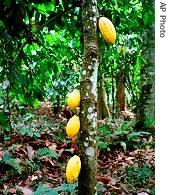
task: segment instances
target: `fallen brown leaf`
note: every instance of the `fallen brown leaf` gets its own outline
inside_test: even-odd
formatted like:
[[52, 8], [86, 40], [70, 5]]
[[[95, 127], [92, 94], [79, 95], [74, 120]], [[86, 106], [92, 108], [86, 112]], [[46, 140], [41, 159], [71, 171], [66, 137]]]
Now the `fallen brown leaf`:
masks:
[[135, 162], [131, 161], [135, 158], [133, 157], [128, 157], [125, 159], [128, 164], [133, 164]]
[[27, 148], [28, 157], [31, 158], [34, 156], [35, 152], [33, 149], [33, 147], [28, 145]]
[[141, 193], [137, 193], [137, 195], [150, 195], [148, 193], [144, 192], [139, 192]]
[[99, 176], [99, 180], [103, 183], [105, 184], [114, 183], [113, 178], [107, 175], [101, 175], [103, 176]]

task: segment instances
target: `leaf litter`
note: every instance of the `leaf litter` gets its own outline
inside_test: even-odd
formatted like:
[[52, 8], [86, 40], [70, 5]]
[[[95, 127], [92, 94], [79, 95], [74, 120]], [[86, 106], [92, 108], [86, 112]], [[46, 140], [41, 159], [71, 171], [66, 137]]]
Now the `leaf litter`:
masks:
[[[1, 165], [0, 178], [0, 194], [6, 192], [9, 194], [17, 194], [17, 190], [21, 190], [24, 195], [32, 195], [39, 185], [45, 185], [46, 187], [55, 188], [61, 186], [62, 183], [66, 182], [65, 173], [66, 161], [77, 151], [76, 144], [71, 142], [69, 139], [62, 137], [66, 137], [65, 130], [66, 121], [62, 114], [58, 117], [55, 116], [52, 110], [52, 106], [41, 104], [37, 111], [31, 111], [37, 116], [37, 120], [34, 119], [34, 128], [43, 129], [39, 137], [30, 137], [26, 135], [23, 136], [18, 133], [19, 132], [17, 128], [21, 128], [25, 125], [19, 117], [15, 117], [19, 124], [12, 136], [10, 142], [6, 142], [6, 147], [5, 151], [0, 143], [0, 161], [2, 161], [5, 152], [9, 152], [14, 157], [21, 168], [21, 174], [12, 171], [10, 165], [6, 164]], [[154, 148], [150, 147], [147, 147], [143, 149], [138, 149], [131, 151], [124, 152], [122, 148], [113, 148], [109, 151], [105, 150], [98, 150], [98, 168], [97, 185], [101, 187], [98, 189], [98, 194], [105, 194], [128, 195], [136, 193], [138, 195], [146, 195], [150, 194], [150, 189], [154, 188], [154, 175], [155, 163]], [[133, 172], [127, 171], [129, 167], [135, 167], [137, 169], [147, 163], [153, 171], [153, 173], [145, 183], [145, 189], [142, 184], [141, 186], [139, 181], [134, 185], [127, 179], [129, 174], [134, 174]], [[37, 154], [39, 148], [48, 148], [48, 155], [44, 157]], [[52, 152], [56, 152], [57, 156], [51, 156]], [[45, 121], [46, 126], [43, 125]]]

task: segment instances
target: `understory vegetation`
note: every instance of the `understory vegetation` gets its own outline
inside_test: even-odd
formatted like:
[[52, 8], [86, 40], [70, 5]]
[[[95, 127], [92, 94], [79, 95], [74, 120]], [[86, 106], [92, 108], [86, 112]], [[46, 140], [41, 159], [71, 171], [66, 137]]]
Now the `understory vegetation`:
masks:
[[[22, 194], [24, 191], [26, 195], [30, 191], [37, 195], [42, 194], [76, 194], [77, 190], [77, 182], [74, 184], [68, 184], [65, 177], [65, 171], [66, 163], [71, 156], [77, 152], [77, 141], [73, 142], [68, 139], [65, 132], [65, 126], [67, 122], [67, 119], [63, 117], [63, 112], [58, 118], [53, 112], [53, 107], [50, 107], [48, 103], [44, 102], [35, 110], [30, 109], [25, 115], [14, 115], [13, 118], [14, 131], [10, 141], [0, 147], [0, 163], [1, 167], [0, 178], [0, 185], [1, 193], [6, 194]], [[128, 121], [123, 119], [112, 120], [110, 119], [98, 120], [98, 138], [97, 142], [98, 146], [98, 180], [96, 188], [96, 194], [110, 194], [132, 194], [141, 192], [145, 192], [149, 194], [154, 194], [154, 171], [155, 167], [154, 160], [154, 138], [153, 129], [146, 126], [145, 131], [135, 131], [134, 126], [134, 118]]]

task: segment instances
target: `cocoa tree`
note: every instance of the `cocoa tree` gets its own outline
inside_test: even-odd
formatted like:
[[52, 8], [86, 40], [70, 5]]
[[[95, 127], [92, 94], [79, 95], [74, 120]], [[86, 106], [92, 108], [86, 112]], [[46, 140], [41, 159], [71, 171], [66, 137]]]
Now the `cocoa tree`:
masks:
[[80, 84], [81, 100], [80, 108], [80, 112], [81, 130], [79, 136], [79, 142], [80, 156], [82, 165], [79, 177], [79, 183], [78, 194], [82, 195], [93, 195], [95, 188], [96, 184], [97, 166], [97, 148], [96, 144], [97, 126], [96, 120], [97, 118], [97, 111], [96, 107], [97, 97], [97, 78], [99, 61], [99, 57], [97, 35], [97, 19], [98, 17], [97, 4], [95, 0], [85, 0], [83, 5], [82, 12], [83, 27], [84, 45], [84, 55], [82, 68], [82, 72]]

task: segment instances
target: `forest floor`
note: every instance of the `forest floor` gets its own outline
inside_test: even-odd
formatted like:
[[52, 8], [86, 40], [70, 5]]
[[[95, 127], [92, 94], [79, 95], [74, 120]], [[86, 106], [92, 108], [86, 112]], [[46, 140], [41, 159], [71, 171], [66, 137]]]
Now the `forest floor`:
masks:
[[[68, 139], [65, 133], [65, 128], [67, 121], [63, 116], [56, 117], [53, 112], [51, 105], [46, 102], [40, 105], [40, 106], [37, 110], [26, 113], [26, 116], [23, 120], [23, 117], [18, 115], [14, 117], [14, 123], [12, 124], [15, 130], [10, 141], [6, 143], [5, 147], [0, 143], [0, 194], [20, 194], [31, 195], [46, 194], [50, 195], [55, 194], [52, 190], [57, 189], [58, 193], [62, 195], [71, 194], [76, 194], [77, 183], [72, 185], [67, 183], [65, 177], [65, 168], [69, 158], [76, 153], [76, 145]], [[131, 195], [135, 194], [140, 195], [145, 195], [154, 194], [155, 178], [154, 170], [155, 170], [155, 156], [154, 146], [147, 145], [144, 147], [138, 148], [131, 150], [124, 151], [121, 147], [112, 147], [98, 150], [98, 164], [97, 195]], [[150, 139], [154, 139], [151, 136]]]

